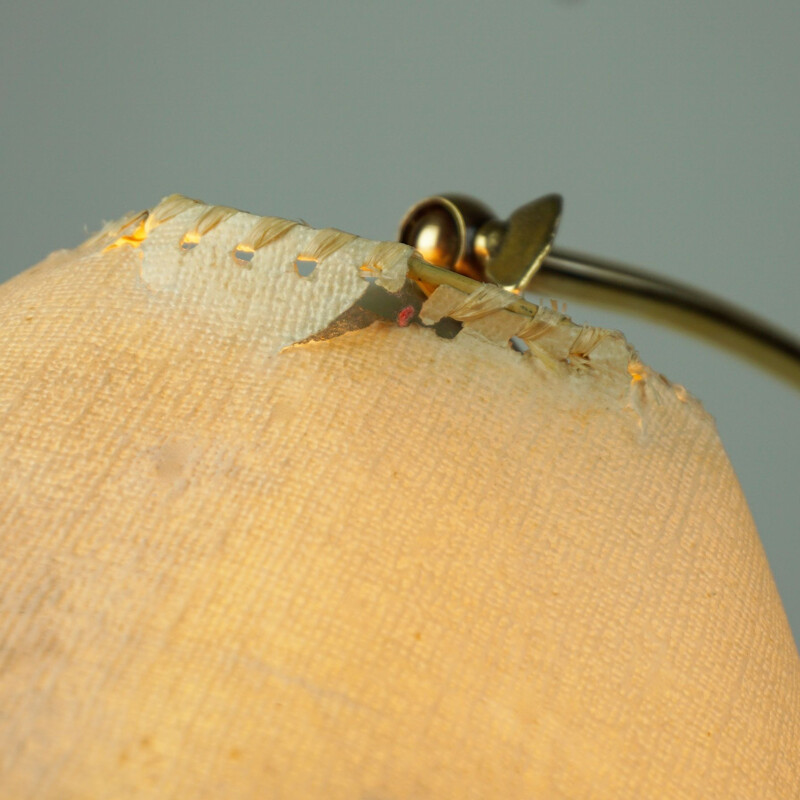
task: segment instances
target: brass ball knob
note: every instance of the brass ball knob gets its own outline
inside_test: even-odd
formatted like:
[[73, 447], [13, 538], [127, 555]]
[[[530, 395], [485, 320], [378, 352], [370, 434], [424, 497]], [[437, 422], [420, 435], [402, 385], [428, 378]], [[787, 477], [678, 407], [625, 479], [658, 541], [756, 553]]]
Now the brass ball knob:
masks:
[[473, 245], [476, 257], [484, 267], [498, 254], [500, 250], [507, 232], [507, 224], [499, 220], [489, 220], [477, 230]]
[[402, 234], [402, 240], [411, 245], [422, 255], [425, 260], [437, 266], [453, 268], [459, 259], [462, 246], [459, 228], [454, 217], [443, 207], [427, 206], [413, 215], [408, 221], [405, 229]]
[[477, 280], [485, 280], [484, 264], [475, 251], [476, 235], [487, 222], [495, 220], [495, 214], [487, 207], [474, 199], [458, 195], [431, 196], [413, 206], [405, 215], [401, 223], [398, 236], [399, 240], [414, 247], [429, 263], [461, 273]]

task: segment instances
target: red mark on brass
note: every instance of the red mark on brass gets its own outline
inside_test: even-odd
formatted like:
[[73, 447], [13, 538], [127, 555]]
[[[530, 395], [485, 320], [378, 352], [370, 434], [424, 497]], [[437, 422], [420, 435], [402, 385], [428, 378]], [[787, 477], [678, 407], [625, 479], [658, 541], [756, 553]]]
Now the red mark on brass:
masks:
[[416, 313], [412, 305], [408, 305], [399, 312], [397, 316], [397, 324], [401, 327], [407, 327]]

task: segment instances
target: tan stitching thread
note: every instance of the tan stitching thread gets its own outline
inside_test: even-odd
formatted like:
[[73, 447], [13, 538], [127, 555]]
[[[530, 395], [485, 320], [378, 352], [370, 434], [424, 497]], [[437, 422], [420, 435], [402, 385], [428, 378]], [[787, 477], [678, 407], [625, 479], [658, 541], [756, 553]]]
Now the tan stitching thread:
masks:
[[344, 232], [337, 229], [330, 228], [317, 231], [313, 238], [309, 244], [298, 257], [306, 258], [314, 261], [321, 262], [332, 255], [338, 250], [354, 241], [358, 238], [356, 235]]
[[300, 223], [293, 221], [275, 217], [262, 217], [254, 226], [250, 233], [240, 244], [241, 249], [250, 249], [254, 251], [258, 250], [272, 243], [285, 235], [294, 228], [300, 226]]

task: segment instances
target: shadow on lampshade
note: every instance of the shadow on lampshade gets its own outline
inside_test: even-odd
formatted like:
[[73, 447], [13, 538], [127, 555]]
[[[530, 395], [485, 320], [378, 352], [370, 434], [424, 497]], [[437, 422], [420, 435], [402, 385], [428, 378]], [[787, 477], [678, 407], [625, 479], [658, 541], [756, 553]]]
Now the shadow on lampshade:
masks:
[[74, 251], [60, 251], [0, 288], [0, 483], [0, 568], [3, 582], [0, 650], [0, 796], [19, 798], [103, 797], [492, 798], [794, 797], [800, 780], [800, 662], [760, 541], [712, 419], [687, 392], [646, 367], [618, 333], [578, 327], [550, 310], [521, 319], [498, 292], [472, 297], [442, 286], [426, 300], [417, 320], [459, 319], [462, 329], [451, 339], [402, 315], [385, 321], [353, 312], [371, 286], [402, 297], [411, 249], [170, 197], [152, 210], [111, 224]]

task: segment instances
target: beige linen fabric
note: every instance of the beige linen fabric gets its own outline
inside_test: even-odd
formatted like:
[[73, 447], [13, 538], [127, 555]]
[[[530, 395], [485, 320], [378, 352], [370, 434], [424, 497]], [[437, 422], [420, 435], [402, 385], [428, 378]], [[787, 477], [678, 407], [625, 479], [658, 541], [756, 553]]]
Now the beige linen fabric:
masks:
[[249, 264], [233, 254], [260, 219], [231, 211], [181, 247], [208, 208], [191, 204], [165, 211], [115, 224], [74, 252], [60, 252], [0, 288], [0, 795], [4, 798], [352, 798], [794, 798], [800, 784], [800, 663], [758, 536], [711, 419], [689, 395], [638, 363], [621, 338], [550, 321], [530, 332], [531, 350], [524, 355], [500, 345], [515, 315], [497, 310], [449, 341], [422, 327], [381, 323], [325, 341], [292, 345], [327, 326], [364, 292], [364, 264], [394, 287], [407, 252], [353, 239], [302, 279], [292, 265], [316, 234], [301, 226], [257, 247]]

